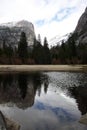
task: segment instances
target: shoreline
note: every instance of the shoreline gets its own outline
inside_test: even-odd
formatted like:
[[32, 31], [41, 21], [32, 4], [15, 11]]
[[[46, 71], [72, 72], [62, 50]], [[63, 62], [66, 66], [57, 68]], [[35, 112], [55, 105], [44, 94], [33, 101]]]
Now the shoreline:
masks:
[[55, 71], [64, 72], [62, 71], [67, 72], [87, 72], [87, 65], [0, 65], [0, 73], [7, 72], [36, 72], [49, 71], [47, 72], [51, 71]]

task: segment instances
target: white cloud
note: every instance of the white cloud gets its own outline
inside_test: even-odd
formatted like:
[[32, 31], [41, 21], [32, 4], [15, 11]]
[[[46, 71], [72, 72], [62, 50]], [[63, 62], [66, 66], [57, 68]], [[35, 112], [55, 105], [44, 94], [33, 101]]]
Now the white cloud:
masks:
[[[67, 33], [75, 29], [77, 22], [79, 18], [85, 9], [85, 8], [87, 4], [87, 0], [52, 0], [0, 0], [0, 23], [12, 21], [16, 21], [24, 19], [30, 21], [34, 24], [35, 28], [36, 35], [38, 33], [40, 33], [42, 37], [47, 36], [49, 40], [50, 39], [56, 35], [63, 34]], [[73, 9], [70, 13], [68, 12], [73, 8]], [[37, 22], [39, 21], [42, 21], [42, 23]], [[36, 24], [39, 23], [40, 25]], [[60, 11], [62, 12], [60, 13], [59, 13]], [[60, 18], [61, 20], [61, 21], [59, 20]], [[68, 9], [68, 11], [66, 10]], [[62, 11], [60, 10], [64, 10]], [[67, 17], [64, 17], [65, 16]]]

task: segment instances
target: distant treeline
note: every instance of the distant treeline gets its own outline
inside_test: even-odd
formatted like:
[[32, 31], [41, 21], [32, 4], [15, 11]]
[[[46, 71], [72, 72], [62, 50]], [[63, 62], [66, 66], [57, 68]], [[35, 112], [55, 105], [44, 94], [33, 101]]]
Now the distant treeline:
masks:
[[28, 46], [26, 35], [24, 32], [22, 32], [20, 38], [20, 40], [18, 44], [18, 47], [13, 48], [10, 44], [8, 47], [4, 41], [3, 42], [3, 46], [4, 47], [0, 48], [0, 64], [86, 64], [87, 62], [87, 44], [78, 44], [78, 42], [76, 42], [78, 38], [78, 35], [74, 33], [70, 35], [67, 41], [62, 41], [60, 45], [59, 44], [50, 48], [48, 46], [48, 42], [46, 36], [44, 39], [43, 46], [41, 40], [40, 35], [39, 35], [37, 40], [35, 37], [34, 42], [32, 48]]

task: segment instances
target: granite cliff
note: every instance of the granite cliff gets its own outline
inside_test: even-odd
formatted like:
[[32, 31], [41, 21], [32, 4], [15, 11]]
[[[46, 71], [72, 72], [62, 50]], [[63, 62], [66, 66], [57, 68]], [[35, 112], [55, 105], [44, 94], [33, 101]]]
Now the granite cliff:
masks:
[[79, 20], [75, 30], [74, 33], [76, 33], [78, 38], [77, 39], [78, 44], [87, 44], [87, 9], [86, 7], [85, 11], [81, 16]]
[[33, 24], [27, 21], [23, 20], [22, 21], [16, 22], [15, 23], [11, 22], [3, 24], [0, 25], [0, 44], [1, 48], [3, 45], [3, 41], [6, 45], [10, 45], [10, 43], [12, 47], [18, 46], [18, 43], [20, 39], [21, 32], [25, 32], [26, 34], [28, 45], [28, 46], [32, 46], [33, 44], [34, 39], [35, 35], [34, 28]]

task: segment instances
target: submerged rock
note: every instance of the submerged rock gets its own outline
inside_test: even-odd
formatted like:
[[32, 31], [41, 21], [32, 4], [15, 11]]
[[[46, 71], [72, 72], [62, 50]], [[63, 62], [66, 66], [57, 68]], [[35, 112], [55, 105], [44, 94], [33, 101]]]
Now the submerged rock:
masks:
[[20, 130], [20, 125], [12, 120], [6, 117], [5, 116], [5, 120], [7, 125], [7, 130]]
[[0, 110], [0, 130], [20, 130], [20, 125], [12, 120], [8, 118], [4, 115], [3, 114]]
[[79, 121], [81, 123], [87, 125], [87, 113], [81, 117]]
[[1, 111], [0, 112], [0, 130], [7, 130], [7, 127], [5, 119]]

